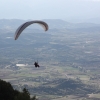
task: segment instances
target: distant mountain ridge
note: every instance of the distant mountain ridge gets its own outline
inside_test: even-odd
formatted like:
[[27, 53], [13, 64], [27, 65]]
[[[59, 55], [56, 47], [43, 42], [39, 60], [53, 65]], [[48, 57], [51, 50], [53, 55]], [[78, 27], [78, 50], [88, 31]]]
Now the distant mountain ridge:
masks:
[[[73, 29], [84, 28], [88, 28], [99, 27], [100, 29], [100, 24], [90, 23], [72, 23], [59, 19], [43, 19], [43, 21], [47, 22], [49, 26], [49, 29]], [[18, 28], [21, 24], [27, 21], [30, 21], [28, 20], [14, 19], [0, 19], [0, 29], [14, 29]], [[29, 28], [36, 28], [37, 30], [37, 26], [32, 27], [31, 25]]]

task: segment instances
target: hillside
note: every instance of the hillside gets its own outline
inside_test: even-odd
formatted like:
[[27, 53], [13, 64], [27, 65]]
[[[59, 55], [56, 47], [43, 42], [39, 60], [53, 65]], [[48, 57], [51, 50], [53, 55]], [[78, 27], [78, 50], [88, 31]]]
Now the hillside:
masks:
[[[89, 23], [90, 22], [78, 23], [74, 23], [70, 22], [72, 23], [59, 19], [43, 19], [43, 21], [47, 22], [49, 26], [50, 29], [82, 29], [83, 27], [83, 29], [87, 28], [91, 28], [92, 30], [93, 26], [95, 29], [95, 27], [99, 27], [100, 29], [100, 24], [96, 24], [91, 22]], [[21, 24], [27, 21], [30, 21], [28, 20], [14, 19], [0, 19], [0, 29], [10, 29], [8, 30], [13, 29], [14, 29], [18, 28]], [[33, 25], [28, 28], [36, 29], [38, 29], [40, 28], [36, 25]]]
[[[39, 98], [43, 99], [47, 98], [53, 100], [55, 100], [59, 98], [63, 98], [63, 96], [67, 98], [72, 98], [75, 100], [74, 97], [80, 98], [80, 100], [85, 99], [85, 98], [93, 100], [93, 98], [89, 98], [89, 94], [93, 96], [95, 95], [99, 95], [100, 75], [99, 76], [100, 70], [100, 38], [100, 31], [99, 24], [87, 23], [70, 23], [62, 20], [56, 19], [58, 20], [47, 19], [43, 21], [46, 21], [49, 25], [49, 31], [45, 32], [44, 31], [41, 27], [37, 25], [35, 27], [35, 24], [25, 29], [18, 39], [19, 40], [14, 41], [14, 35], [15, 31], [19, 25], [21, 23], [25, 21], [16, 19], [18, 20], [12, 19], [14, 20], [3, 20], [6, 21], [2, 24], [1, 22], [0, 35], [0, 79], [2, 79], [6, 81], [11, 83], [14, 89], [21, 90], [26, 87], [32, 95], [36, 94]], [[35, 68], [34, 65], [34, 61], [38, 61], [40, 65], [40, 68]], [[14, 25], [11, 24], [14, 23]]]
[[11, 84], [8, 82], [1, 80], [0, 81], [0, 100], [37, 100], [35, 96], [31, 98], [29, 93], [27, 89], [23, 88], [23, 91], [21, 92], [17, 91], [19, 90], [14, 90]]

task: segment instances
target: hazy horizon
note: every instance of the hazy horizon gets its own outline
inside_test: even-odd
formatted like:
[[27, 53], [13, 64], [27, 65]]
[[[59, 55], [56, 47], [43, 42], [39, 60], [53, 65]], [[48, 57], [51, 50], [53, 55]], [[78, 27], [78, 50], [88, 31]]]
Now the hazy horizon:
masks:
[[61, 19], [69, 21], [83, 21], [89, 19], [94, 19], [98, 18], [99, 20], [100, 16], [100, 12], [99, 14], [100, 8], [100, 0], [47, 0], [49, 1], [45, 0], [29, 0], [31, 1], [24, 0], [20, 0], [22, 1], [18, 0], [16, 1], [12, 0], [8, 0], [4, 1], [5, 0], [0, 0], [1, 4], [0, 2], [0, 13], [1, 11], [0, 19], [25, 19], [23, 20], [33, 19], [37, 20], [38, 19]]

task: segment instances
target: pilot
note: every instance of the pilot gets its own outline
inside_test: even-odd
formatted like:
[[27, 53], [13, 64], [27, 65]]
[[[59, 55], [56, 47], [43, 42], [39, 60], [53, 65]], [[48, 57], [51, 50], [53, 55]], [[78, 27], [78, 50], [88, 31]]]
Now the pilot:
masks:
[[38, 63], [39, 62], [36, 62], [34, 63], [35, 67], [40, 67]]

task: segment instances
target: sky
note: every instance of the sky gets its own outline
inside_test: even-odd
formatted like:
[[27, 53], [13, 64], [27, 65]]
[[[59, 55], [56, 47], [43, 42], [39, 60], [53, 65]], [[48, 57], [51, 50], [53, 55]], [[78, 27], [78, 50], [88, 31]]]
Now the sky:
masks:
[[0, 0], [0, 19], [26, 19], [24, 20], [32, 19], [36, 19], [34, 20], [41, 19], [70, 19], [68, 20], [75, 19], [83, 19], [96, 18], [100, 18], [100, 0]]

